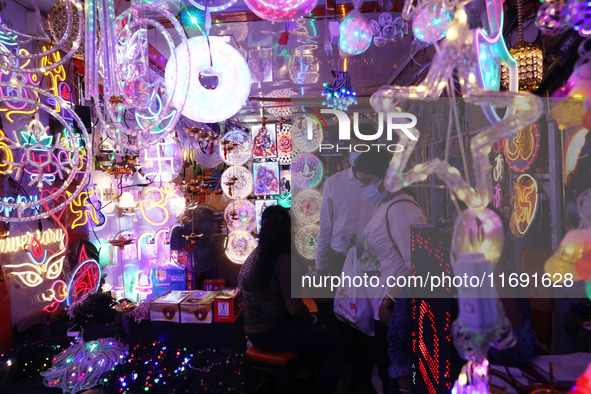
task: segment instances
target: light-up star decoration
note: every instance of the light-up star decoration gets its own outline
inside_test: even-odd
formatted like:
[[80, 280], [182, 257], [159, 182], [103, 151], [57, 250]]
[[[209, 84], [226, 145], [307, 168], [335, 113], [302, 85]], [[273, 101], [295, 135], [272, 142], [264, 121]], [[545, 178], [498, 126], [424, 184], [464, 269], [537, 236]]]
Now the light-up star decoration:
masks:
[[68, 158], [74, 156], [78, 157], [78, 148], [71, 145], [69, 141], [65, 141], [48, 134], [49, 128], [37, 120], [33, 120], [22, 130], [18, 131], [16, 141], [9, 140], [6, 136], [0, 135], [2, 142], [0, 149], [5, 150], [5, 160], [2, 165], [9, 167], [15, 180], [20, 182], [27, 173], [28, 177], [23, 180], [30, 186], [37, 186], [40, 191], [46, 186], [51, 186], [56, 179], [56, 173], [61, 180], [76, 169], [78, 163], [73, 160], [63, 160], [64, 157]]

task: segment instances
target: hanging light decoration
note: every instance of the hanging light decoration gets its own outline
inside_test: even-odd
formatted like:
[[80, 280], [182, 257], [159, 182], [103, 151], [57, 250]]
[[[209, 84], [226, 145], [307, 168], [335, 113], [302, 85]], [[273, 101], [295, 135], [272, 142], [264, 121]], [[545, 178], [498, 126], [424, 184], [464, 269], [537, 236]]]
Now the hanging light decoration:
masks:
[[419, 40], [430, 44], [438, 41], [445, 37], [449, 24], [452, 20], [450, 13], [438, 4], [427, 4], [413, 17], [412, 29], [415, 38]]
[[332, 70], [333, 81], [329, 84], [328, 82], [324, 84], [325, 89], [321, 95], [328, 97], [322, 104], [330, 108], [346, 111], [350, 105], [358, 104], [356, 94], [351, 85], [351, 78], [347, 71]]
[[347, 14], [339, 26], [340, 33], [339, 46], [342, 57], [352, 56], [360, 54], [366, 51], [371, 44], [373, 35], [372, 33], [372, 29], [368, 20], [358, 9], [354, 9]]
[[260, 18], [274, 22], [287, 22], [294, 21], [308, 14], [313, 10], [317, 3], [317, 0], [244, 0], [249, 9]]
[[[514, 57], [518, 64], [519, 82], [519, 90], [533, 91], [537, 89], [543, 77], [543, 53], [541, 48], [536, 44], [525, 42], [523, 38], [523, 0], [519, 0], [518, 5], [518, 20], [519, 42], [509, 50], [510, 54]], [[502, 67], [502, 81], [503, 87], [508, 88], [509, 84], [509, 72], [507, 67], [503, 62]]]

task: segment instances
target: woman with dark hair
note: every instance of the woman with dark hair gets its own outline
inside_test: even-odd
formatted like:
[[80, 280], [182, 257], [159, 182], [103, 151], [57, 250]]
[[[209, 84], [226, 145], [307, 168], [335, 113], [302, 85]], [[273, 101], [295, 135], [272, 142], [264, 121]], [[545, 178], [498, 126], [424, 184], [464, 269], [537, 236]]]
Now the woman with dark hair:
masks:
[[341, 338], [325, 329], [316, 325], [316, 317], [312, 315], [301, 299], [291, 298], [291, 220], [288, 210], [280, 206], [270, 206], [263, 211], [258, 245], [242, 266], [237, 280], [243, 292], [243, 308], [245, 323], [245, 332], [252, 344], [262, 351], [275, 352], [297, 351], [322, 356], [323, 360], [316, 389], [316, 393], [332, 393], [336, 389], [345, 361], [344, 344]]
[[396, 297], [396, 288], [388, 288], [385, 281], [389, 277], [396, 277], [408, 275], [410, 269], [411, 243], [411, 225], [427, 223], [421, 208], [405, 189], [391, 194], [384, 186], [384, 181], [392, 155], [386, 151], [362, 153], [356, 160], [353, 169], [355, 177], [359, 183], [363, 197], [377, 205], [372, 216], [357, 242], [358, 254], [363, 269], [369, 276], [378, 276], [383, 286], [371, 289], [372, 304], [374, 319], [375, 343], [376, 347], [375, 354], [379, 374], [382, 380], [384, 393], [390, 392], [392, 388], [388, 372], [390, 362], [388, 355], [387, 330], [389, 326]]

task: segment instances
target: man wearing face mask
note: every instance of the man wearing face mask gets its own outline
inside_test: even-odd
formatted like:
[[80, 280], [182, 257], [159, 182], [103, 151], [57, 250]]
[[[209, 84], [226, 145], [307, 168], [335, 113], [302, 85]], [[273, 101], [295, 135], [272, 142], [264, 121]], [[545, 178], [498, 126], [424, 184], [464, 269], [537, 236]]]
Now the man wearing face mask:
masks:
[[[364, 228], [368, 221], [374, 208], [374, 204], [363, 198], [360, 187], [350, 167], [327, 178], [323, 188], [317, 248], [315, 265], [319, 275], [340, 275], [350, 245], [349, 241]], [[349, 156], [349, 161], [352, 167], [355, 160], [361, 153], [351, 152]]]
[[[354, 163], [353, 172], [364, 198], [377, 205], [365, 228], [360, 234], [356, 243], [360, 263], [367, 274], [378, 276], [381, 281], [390, 276], [400, 276], [409, 274], [411, 262], [411, 225], [426, 223], [425, 215], [413, 197], [405, 189], [392, 194], [384, 188], [384, 180], [392, 154], [383, 152], [367, 152], [360, 155]], [[379, 374], [383, 384], [383, 392], [388, 393], [393, 388], [388, 375], [389, 359], [387, 352], [387, 330], [390, 323], [391, 314], [395, 301], [395, 290], [386, 286], [371, 290], [372, 308], [374, 316], [375, 346], [375, 355]]]

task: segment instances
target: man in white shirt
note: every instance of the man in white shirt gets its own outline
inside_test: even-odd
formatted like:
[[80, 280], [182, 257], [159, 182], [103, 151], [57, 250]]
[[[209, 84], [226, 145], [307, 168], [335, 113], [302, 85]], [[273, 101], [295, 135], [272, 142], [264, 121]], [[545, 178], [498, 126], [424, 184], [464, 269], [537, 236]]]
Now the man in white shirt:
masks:
[[[369, 220], [375, 206], [361, 195], [359, 184], [350, 167], [327, 178], [324, 185], [321, 208], [317, 249], [316, 254], [316, 269], [319, 275], [340, 275], [349, 247], [348, 241], [360, 234]], [[349, 157], [351, 167], [359, 153], [353, 151]]]

